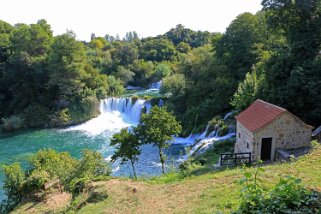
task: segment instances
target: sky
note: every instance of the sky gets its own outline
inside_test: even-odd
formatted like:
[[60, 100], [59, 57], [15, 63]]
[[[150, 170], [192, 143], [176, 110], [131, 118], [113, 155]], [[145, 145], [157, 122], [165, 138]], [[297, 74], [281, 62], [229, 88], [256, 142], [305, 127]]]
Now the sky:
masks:
[[78, 39], [89, 41], [92, 33], [98, 36], [104, 36], [107, 34], [115, 36], [118, 34], [121, 38], [125, 36], [126, 32], [132, 31], [136, 31], [140, 37], [156, 36], [164, 33], [179, 24], [183, 24], [184, 26], [193, 30], [198, 30], [214, 32], [225, 32], [226, 27], [240, 14], [244, 12], [248, 12], [255, 13], [262, 8], [260, 4], [261, 0], [112, 0], [12, 0], [0, 0], [1, 6], [0, 19], [11, 24], [22, 23], [30, 24], [35, 23], [40, 19], [46, 19], [51, 26], [55, 36], [64, 33], [68, 30], [73, 30], [76, 34]]

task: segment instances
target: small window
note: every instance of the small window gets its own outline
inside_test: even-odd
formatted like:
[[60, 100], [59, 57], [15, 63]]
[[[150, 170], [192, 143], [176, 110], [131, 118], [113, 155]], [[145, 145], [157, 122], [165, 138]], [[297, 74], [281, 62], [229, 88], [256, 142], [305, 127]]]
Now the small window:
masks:
[[247, 149], [249, 149], [249, 143], [247, 141]]
[[241, 138], [241, 134], [239, 133], [238, 132], [239, 138]]

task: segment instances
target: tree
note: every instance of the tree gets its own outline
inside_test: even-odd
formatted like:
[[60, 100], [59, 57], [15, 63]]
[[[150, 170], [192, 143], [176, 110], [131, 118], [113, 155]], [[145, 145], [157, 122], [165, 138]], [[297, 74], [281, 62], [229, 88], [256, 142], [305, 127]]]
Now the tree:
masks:
[[22, 51], [27, 53], [31, 56], [38, 56], [47, 53], [50, 48], [50, 47], [52, 40], [52, 33], [50, 25], [49, 26], [45, 20], [39, 20], [37, 24], [25, 25], [27, 24], [19, 24], [15, 26], [15, 30], [12, 33], [11, 37], [12, 47], [13, 51], [17, 52]]
[[233, 100], [232, 98], [231, 104], [239, 110], [243, 110], [255, 101], [258, 95], [260, 84], [261, 81], [257, 74], [255, 69], [253, 69], [253, 71], [246, 74], [245, 80], [239, 84], [237, 92], [233, 95]]
[[186, 82], [185, 78], [183, 74], [174, 74], [174, 75], [167, 77], [164, 78], [162, 84], [162, 88], [161, 86], [160, 92], [162, 95], [175, 96], [175, 97], [184, 95], [185, 94], [186, 86]]
[[67, 33], [62, 35], [55, 37], [49, 57], [49, 66], [50, 76], [49, 87], [53, 89], [58, 89], [58, 94], [61, 96], [72, 96], [81, 92], [85, 87], [84, 79], [86, 75], [86, 71], [84, 69], [86, 58], [84, 47], [81, 42], [76, 41], [75, 36], [71, 33]]
[[130, 70], [134, 72], [135, 74], [133, 83], [137, 85], [143, 86], [148, 86], [149, 80], [153, 74], [155, 66], [154, 66], [153, 62], [149, 61], [139, 60], [135, 60], [131, 66], [130, 65]]
[[176, 50], [173, 43], [167, 39], [160, 38], [162, 39], [154, 38], [149, 38], [144, 41], [140, 50], [140, 55], [142, 59], [148, 60], [155, 61], [159, 62], [169, 60], [173, 60], [175, 56], [176, 52]]
[[112, 157], [112, 162], [114, 162], [118, 159], [120, 158], [121, 160], [121, 164], [123, 164], [128, 161], [130, 161], [131, 162], [134, 178], [137, 179], [136, 169], [135, 168], [135, 164], [138, 160], [138, 156], [139, 156], [141, 152], [139, 148], [140, 144], [138, 137], [132, 132], [128, 131], [128, 128], [123, 128], [125, 129], [121, 129], [120, 133], [118, 133], [114, 134], [111, 140], [111, 146], [115, 146], [116, 150]]
[[237, 81], [243, 80], [245, 75], [250, 69], [253, 64], [255, 64], [256, 56], [253, 50], [253, 46], [254, 44], [262, 41], [262, 36], [259, 32], [259, 21], [257, 16], [250, 13], [243, 13], [236, 18], [229, 26], [226, 31], [226, 32], [216, 44], [215, 50], [217, 58], [228, 67], [227, 74], [236, 82], [235, 86], [237, 87]]
[[123, 94], [125, 90], [123, 86], [123, 84], [121, 80], [117, 79], [112, 75], [108, 76], [107, 80], [109, 87], [109, 94], [113, 96], [115, 96]]
[[135, 59], [138, 59], [138, 50], [136, 46], [130, 43], [120, 42], [122, 41], [118, 41], [113, 43], [116, 48], [114, 48], [111, 52], [112, 59], [114, 60], [114, 64], [119, 65], [126, 66], [130, 64], [132, 64]]
[[185, 53], [185, 54], [189, 52], [191, 49], [191, 48], [188, 44], [184, 42], [180, 42], [176, 47], [176, 50], [181, 53]]
[[161, 108], [154, 105], [151, 109], [149, 114], [143, 114], [139, 123], [137, 127], [137, 132], [140, 139], [143, 143], [149, 143], [154, 145], [158, 147], [159, 152], [159, 156], [162, 167], [162, 173], [165, 173], [165, 163], [166, 157], [163, 153], [163, 149], [167, 148], [169, 146], [169, 142], [172, 140], [174, 135], [178, 135], [182, 129], [180, 124], [176, 120], [173, 114], [168, 112], [166, 107]]
[[157, 80], [161, 80], [162, 78], [170, 76], [172, 71], [170, 65], [171, 64], [165, 63], [161, 63], [157, 65], [155, 69], [155, 75], [157, 79]]
[[115, 73], [115, 77], [119, 78], [123, 83], [125, 87], [129, 82], [131, 82], [132, 81], [134, 76], [135, 76], [135, 73], [130, 70], [125, 68], [125, 67], [122, 66], [118, 66], [117, 68], [117, 72]]
[[264, 0], [262, 3], [263, 9], [266, 13], [268, 26], [270, 30], [282, 35], [286, 38], [286, 46], [276, 51], [265, 64], [265, 82], [266, 93], [263, 94], [264, 99], [286, 108], [303, 119], [314, 125], [320, 125], [321, 117], [320, 111], [321, 107], [321, 72], [320, 67], [321, 61], [320, 57], [321, 35], [320, 24], [321, 26], [321, 5], [319, 0], [298, 0], [294, 1], [276, 0]]

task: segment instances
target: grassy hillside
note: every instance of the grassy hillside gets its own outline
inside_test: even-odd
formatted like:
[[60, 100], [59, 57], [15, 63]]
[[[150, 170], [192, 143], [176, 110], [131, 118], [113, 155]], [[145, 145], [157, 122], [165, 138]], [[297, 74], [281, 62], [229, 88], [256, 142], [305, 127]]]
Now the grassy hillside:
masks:
[[[50, 211], [59, 212], [63, 211], [69, 213], [163, 213], [228, 213], [239, 206], [239, 193], [240, 187], [237, 181], [242, 177], [243, 169], [237, 168], [235, 169], [229, 169], [219, 172], [212, 172], [207, 174], [185, 178], [178, 174], [170, 174], [149, 180], [132, 181], [128, 179], [115, 178], [107, 181], [96, 182], [91, 184], [88, 191], [76, 198], [68, 209], [65, 209], [68, 197], [60, 206], [46, 206], [51, 202], [34, 204], [28, 203], [21, 206], [13, 213], [42, 213]], [[271, 188], [283, 175], [290, 175], [302, 178], [303, 182], [307, 187], [321, 191], [321, 149], [319, 146], [309, 154], [292, 163], [278, 163], [274, 165], [265, 166], [265, 172], [260, 173], [260, 178], [262, 178], [264, 187]], [[108, 198], [98, 203], [89, 203], [88, 200], [92, 192], [108, 192]]]

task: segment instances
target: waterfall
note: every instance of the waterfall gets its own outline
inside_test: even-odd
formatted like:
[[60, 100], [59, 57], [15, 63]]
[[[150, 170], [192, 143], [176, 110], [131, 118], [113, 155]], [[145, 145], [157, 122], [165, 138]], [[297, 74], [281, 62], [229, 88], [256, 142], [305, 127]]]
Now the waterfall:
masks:
[[236, 113], [238, 111], [232, 111], [230, 112], [229, 112], [225, 115], [223, 119], [224, 121], [230, 118], [230, 116]]
[[73, 130], [83, 131], [93, 136], [98, 135], [106, 131], [113, 132], [118, 132], [122, 128], [124, 128], [137, 125], [140, 119], [142, 109], [145, 105], [145, 100], [140, 99], [134, 100], [130, 98], [108, 98], [100, 101], [100, 115], [96, 118], [94, 118], [82, 124], [75, 126], [70, 127], [65, 130], [68, 131], [75, 131]]
[[112, 112], [120, 112], [123, 116], [125, 121], [126, 121], [133, 124], [137, 124], [139, 121], [141, 114], [142, 109], [145, 105], [145, 100], [141, 99], [137, 99], [137, 100], [133, 102], [134, 101], [130, 98], [109, 98], [102, 100], [100, 106], [100, 110], [101, 114], [104, 114]]
[[216, 142], [228, 139], [236, 135], [234, 134], [236, 133], [230, 133], [226, 135], [221, 137], [216, 136], [212, 137], [205, 138], [203, 139], [194, 146], [192, 148], [190, 151], [190, 155], [203, 153], [207, 149], [210, 147]]
[[163, 107], [164, 105], [164, 101], [161, 99], [159, 99], [158, 105], [159, 107]]
[[149, 90], [160, 90], [162, 83], [162, 81], [158, 81], [160, 82], [151, 83], [149, 86]]
[[208, 131], [208, 129], [210, 126], [211, 125], [207, 125], [205, 131], [201, 134], [200, 139], [201, 139], [205, 138]]

